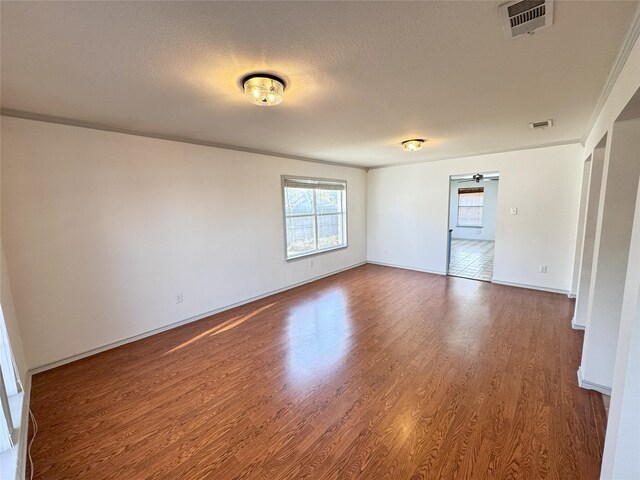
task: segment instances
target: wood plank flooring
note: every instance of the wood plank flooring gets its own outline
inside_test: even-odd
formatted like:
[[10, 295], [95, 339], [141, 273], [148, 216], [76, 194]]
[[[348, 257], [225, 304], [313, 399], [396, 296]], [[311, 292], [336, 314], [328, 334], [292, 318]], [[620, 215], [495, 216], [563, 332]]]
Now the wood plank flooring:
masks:
[[367, 265], [33, 376], [32, 409], [40, 426], [33, 448], [36, 479], [412, 479], [598, 479], [605, 424], [604, 409], [600, 395], [577, 387], [576, 372], [580, 358], [582, 334], [569, 326], [574, 302], [561, 295], [372, 265]]

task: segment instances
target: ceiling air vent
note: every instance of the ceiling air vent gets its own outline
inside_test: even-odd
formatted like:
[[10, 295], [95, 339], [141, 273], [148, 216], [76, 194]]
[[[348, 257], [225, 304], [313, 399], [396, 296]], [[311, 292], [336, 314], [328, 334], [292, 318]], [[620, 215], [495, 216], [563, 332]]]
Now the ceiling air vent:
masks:
[[506, 38], [509, 39], [525, 34], [532, 34], [537, 30], [549, 26], [553, 23], [553, 4], [554, 0], [523, 0], [504, 4], [499, 7], [501, 17]]
[[533, 122], [529, 123], [529, 128], [532, 129], [543, 129], [554, 126], [553, 125], [553, 121], [554, 120], [550, 119], [548, 120], [537, 122]]

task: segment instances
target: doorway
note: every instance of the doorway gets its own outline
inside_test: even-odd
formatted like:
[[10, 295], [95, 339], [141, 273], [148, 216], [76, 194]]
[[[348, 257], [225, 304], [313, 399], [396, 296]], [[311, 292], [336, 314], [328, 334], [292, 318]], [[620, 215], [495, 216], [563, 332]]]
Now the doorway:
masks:
[[493, 277], [493, 273], [498, 189], [500, 176], [498, 172], [480, 172], [460, 175], [450, 176], [449, 221], [448, 239], [449, 241], [447, 271], [448, 275], [490, 282]]

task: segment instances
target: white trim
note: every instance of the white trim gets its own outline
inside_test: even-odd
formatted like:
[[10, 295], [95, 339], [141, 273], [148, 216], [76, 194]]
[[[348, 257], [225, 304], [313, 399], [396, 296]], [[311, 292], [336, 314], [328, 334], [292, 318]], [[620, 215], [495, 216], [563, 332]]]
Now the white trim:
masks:
[[575, 293], [568, 293], [567, 296], [569, 299], [573, 299], [577, 298], [577, 294]]
[[22, 480], [25, 478], [26, 470], [28, 439], [28, 434], [30, 423], [30, 418], [29, 414], [30, 408], [30, 396], [32, 376], [30, 372], [27, 372], [25, 381], [22, 385], [24, 394], [23, 399], [22, 414], [20, 426], [18, 445], [17, 460], [18, 464], [16, 470], [16, 475], [15, 480]]
[[590, 134], [620, 74], [640, 34], [640, 5], [638, 5], [622, 45], [614, 62], [599, 97], [580, 142], [583, 145]]
[[145, 332], [129, 337], [67, 357], [63, 359], [35, 367], [29, 370], [30, 374], [37, 374], [75, 361], [84, 358], [154, 335], [228, 310], [247, 304], [266, 297], [298, 287], [366, 264], [368, 262], [364, 261], [359, 263], [318, 276], [278, 289], [274, 290], [228, 305], [185, 319]]
[[563, 141], [486, 151], [459, 154], [412, 161], [378, 165], [361, 165], [318, 159], [232, 145], [217, 143], [185, 137], [146, 132], [98, 123], [84, 121], [38, 113], [6, 108], [2, 107], [0, 111], [1, 116], [77, 127], [143, 137], [229, 150], [309, 162], [358, 169], [368, 171], [374, 169], [410, 165], [429, 162], [487, 155], [573, 144], [583, 144], [580, 139], [572, 139]]
[[23, 119], [90, 129], [163, 140], [197, 145], [209, 147], [243, 152], [302, 161], [365, 170], [369, 169], [366, 166], [337, 162], [287, 154], [258, 149], [248, 148], [240, 146], [224, 144], [186, 137], [148, 132], [91, 122], [84, 121], [44, 114], [6, 108], [0, 108], [0, 115], [8, 117]]
[[586, 327], [584, 326], [586, 325], [582, 325], [575, 322], [575, 316], [572, 318], [571, 325], [574, 330], [582, 330], [584, 331]]
[[[347, 191], [348, 187], [347, 180], [328, 179], [316, 177], [281, 175], [282, 206], [283, 212], [283, 232], [285, 240], [284, 245], [284, 254], [286, 262], [290, 262], [308, 257], [348, 248], [348, 222]], [[287, 223], [288, 218], [313, 217], [314, 221], [314, 225], [315, 245], [318, 246], [319, 240], [318, 217], [325, 215], [341, 215], [343, 233], [342, 238], [343, 243], [340, 245], [322, 249], [317, 249], [296, 255], [289, 256], [287, 245], [288, 234]], [[296, 181], [309, 181], [313, 195], [313, 213], [309, 214], [303, 214], [287, 215], [287, 180]], [[313, 185], [317, 185], [321, 183], [330, 183], [344, 186], [344, 188], [339, 190], [341, 193], [341, 204], [342, 211], [335, 213], [319, 213], [317, 210], [317, 188], [313, 188]]]
[[20, 420], [17, 419], [17, 413], [13, 409], [11, 413], [14, 418], [15, 432], [16, 440], [11, 448], [0, 452], [0, 477], [4, 479], [25, 480], [27, 454], [29, 423], [30, 419], [29, 414], [29, 410], [31, 383], [31, 375], [27, 373], [27, 377], [24, 383], [21, 382], [22, 390], [13, 396], [16, 401], [20, 403]]
[[593, 390], [608, 396], [611, 396], [611, 388], [586, 380], [585, 379], [582, 372], [582, 367], [580, 366], [577, 371], [578, 385], [582, 388], [590, 390]]
[[509, 282], [498, 280], [493, 279], [491, 283], [502, 285], [515, 287], [529, 289], [554, 293], [565, 294], [566, 296], [569, 292], [568, 290], [558, 289], [540, 286], [525, 284]]
[[515, 147], [496, 150], [483, 151], [472, 153], [466, 153], [411, 161], [388, 164], [378, 165], [367, 167], [367, 171], [369, 170], [387, 168], [419, 164], [438, 161], [457, 159], [461, 159], [486, 155], [490, 155], [504, 153], [552, 147], [576, 144], [582, 144], [580, 139], [572, 139], [564, 141], [554, 142], [537, 145], [532, 145], [520, 147]]
[[401, 265], [388, 263], [371, 261], [367, 261], [366, 263], [376, 265], [402, 269], [407, 270], [416, 271], [418, 272], [438, 275], [446, 275], [446, 272], [442, 271], [435, 271], [417, 268]]
[[[568, 294], [568, 290], [563, 290], [544, 287], [531, 285], [508, 282], [492, 279], [491, 282], [484, 281], [485, 283], [489, 283], [520, 288], [542, 291], [553, 293]], [[371, 264], [403, 269], [438, 275], [447, 275], [446, 272], [440, 271], [435, 271], [417, 268], [394, 264], [372, 261], [368, 260], [367, 263]], [[449, 275], [455, 278], [461, 278], [466, 279], [466, 277], [460, 277], [453, 275]], [[467, 278], [470, 280], [478, 281], [478, 279]]]

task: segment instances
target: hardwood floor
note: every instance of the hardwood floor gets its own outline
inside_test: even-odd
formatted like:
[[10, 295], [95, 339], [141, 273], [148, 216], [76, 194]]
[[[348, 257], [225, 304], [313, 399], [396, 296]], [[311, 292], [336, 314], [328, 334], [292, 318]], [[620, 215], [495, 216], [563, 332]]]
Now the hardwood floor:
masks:
[[599, 394], [578, 388], [576, 376], [583, 334], [570, 328], [573, 302], [561, 295], [372, 265], [367, 265], [33, 376], [32, 408], [40, 428], [33, 447], [36, 479], [413, 479], [598, 479], [604, 435], [604, 408]]

